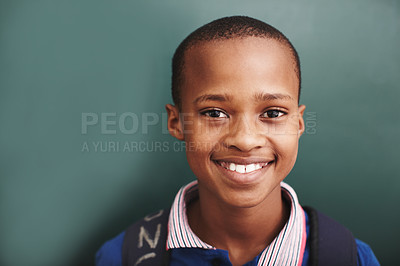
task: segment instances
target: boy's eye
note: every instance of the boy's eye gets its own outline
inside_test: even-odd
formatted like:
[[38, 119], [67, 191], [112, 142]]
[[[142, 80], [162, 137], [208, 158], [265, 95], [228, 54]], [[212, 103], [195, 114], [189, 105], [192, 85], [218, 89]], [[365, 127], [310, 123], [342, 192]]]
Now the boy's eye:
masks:
[[227, 118], [228, 116], [223, 112], [219, 110], [209, 110], [202, 112], [203, 115], [213, 118]]
[[269, 110], [262, 114], [262, 117], [271, 118], [275, 118], [285, 115], [286, 113], [282, 111], [278, 110]]

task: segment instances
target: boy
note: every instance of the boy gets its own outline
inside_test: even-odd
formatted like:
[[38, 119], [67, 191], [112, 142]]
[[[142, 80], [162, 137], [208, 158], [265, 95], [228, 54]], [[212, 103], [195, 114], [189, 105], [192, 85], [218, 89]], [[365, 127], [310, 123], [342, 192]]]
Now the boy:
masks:
[[[248, 17], [234, 16], [216, 20], [196, 30], [185, 39], [176, 50], [173, 59], [172, 92], [175, 105], [167, 105], [169, 133], [179, 140], [185, 141], [188, 162], [198, 180], [183, 187], [178, 193], [169, 214], [161, 213], [147, 217], [130, 231], [134, 232], [128, 237], [125, 232], [103, 245], [96, 255], [97, 265], [118, 265], [122, 263], [136, 265], [242, 265], [360, 265], [379, 265], [369, 246], [358, 240], [354, 240], [349, 232], [328, 218], [324, 218], [311, 209], [305, 212], [299, 203], [293, 189], [283, 181], [293, 167], [297, 156], [298, 141], [304, 130], [303, 114], [306, 106], [299, 104], [301, 78], [299, 58], [296, 51], [288, 39], [278, 30], [263, 22]], [[312, 235], [317, 231], [331, 238], [326, 246], [312, 244], [323, 238]], [[321, 230], [328, 219], [330, 232]], [[320, 229], [315, 225], [309, 226], [319, 216]], [[162, 247], [160, 252], [155, 252], [158, 245]], [[162, 215], [167, 222], [158, 221]], [[346, 247], [345, 241], [354, 243]], [[148, 244], [149, 248], [140, 254]], [[160, 238], [160, 234], [165, 234], [165, 238]]]

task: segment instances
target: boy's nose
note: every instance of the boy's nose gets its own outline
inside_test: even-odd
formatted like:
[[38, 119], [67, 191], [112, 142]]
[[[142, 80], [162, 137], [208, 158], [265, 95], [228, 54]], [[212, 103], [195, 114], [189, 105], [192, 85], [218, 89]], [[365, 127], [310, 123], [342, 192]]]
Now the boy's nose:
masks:
[[243, 116], [239, 118], [238, 117], [237, 121], [231, 123], [229, 130], [225, 139], [223, 143], [228, 148], [233, 148], [244, 152], [248, 152], [254, 149], [261, 148], [267, 144], [267, 135], [262, 132], [260, 127], [257, 123], [257, 119], [253, 118], [250, 118], [246, 116]]

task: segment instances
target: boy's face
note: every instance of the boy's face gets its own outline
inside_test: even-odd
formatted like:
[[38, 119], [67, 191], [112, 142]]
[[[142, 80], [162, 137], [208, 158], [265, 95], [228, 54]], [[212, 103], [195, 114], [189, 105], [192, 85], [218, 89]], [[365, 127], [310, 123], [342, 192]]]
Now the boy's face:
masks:
[[172, 135], [186, 142], [187, 159], [192, 170], [198, 179], [200, 194], [215, 202], [225, 203], [237, 207], [247, 207], [256, 206], [264, 201], [271, 195], [280, 195], [280, 183], [289, 173], [295, 164], [298, 148], [298, 140], [304, 129], [303, 113], [306, 106], [298, 106], [298, 80], [294, 70], [295, 66], [288, 48], [274, 40], [262, 38], [249, 37], [247, 38], [210, 42], [195, 46], [187, 51], [185, 57], [184, 79], [181, 89], [181, 110], [174, 106], [167, 105], [169, 120], [168, 126]]

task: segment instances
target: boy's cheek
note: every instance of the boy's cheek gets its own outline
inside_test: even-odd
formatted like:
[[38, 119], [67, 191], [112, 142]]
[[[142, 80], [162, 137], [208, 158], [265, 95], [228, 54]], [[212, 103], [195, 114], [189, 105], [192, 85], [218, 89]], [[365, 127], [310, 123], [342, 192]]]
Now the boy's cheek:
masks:
[[217, 123], [213, 123], [208, 121], [203, 121], [200, 119], [193, 119], [195, 120], [186, 121], [184, 128], [184, 133], [187, 135], [194, 135], [193, 138], [208, 138], [211, 136], [215, 137], [211, 139], [214, 139], [229, 129], [225, 126]]
[[192, 134], [193, 132], [193, 114], [191, 113], [180, 113], [180, 122], [183, 134], [185, 135]]
[[289, 115], [284, 121], [273, 124], [269, 127], [269, 132], [270, 134], [274, 134], [278, 136], [289, 136], [287, 137], [293, 136], [297, 137], [299, 133], [299, 115]]
[[278, 154], [278, 163], [280, 160], [280, 166], [282, 171], [284, 171], [283, 173], [285, 177], [289, 174], [295, 164], [297, 158], [298, 150], [298, 143], [297, 139], [294, 138], [289, 140], [286, 139], [286, 145], [282, 145], [278, 148], [279, 150], [277, 154]]
[[198, 154], [200, 157], [202, 153], [206, 154], [210, 154], [210, 151], [214, 151], [219, 148], [218, 147], [218, 143], [215, 138], [211, 135], [198, 135], [197, 133], [193, 133], [193, 134], [186, 135], [185, 139], [187, 152], [190, 152], [192, 156]]
[[298, 133], [298, 128], [289, 122], [284, 122], [265, 125], [262, 131], [262, 132], [266, 137], [273, 138], [286, 138], [297, 137]]

